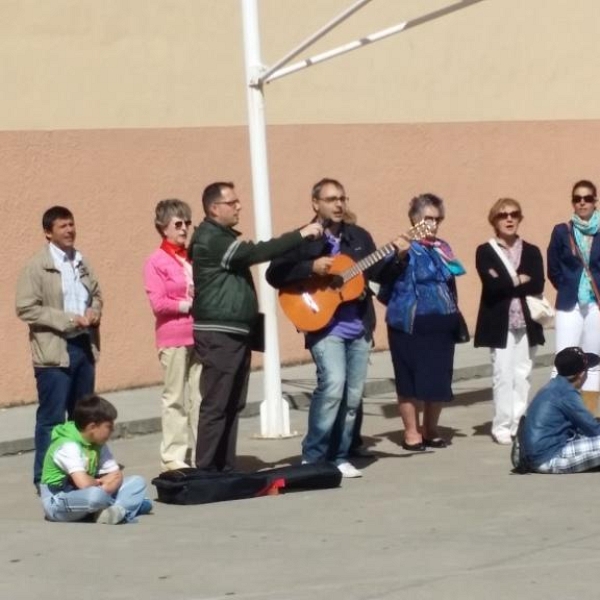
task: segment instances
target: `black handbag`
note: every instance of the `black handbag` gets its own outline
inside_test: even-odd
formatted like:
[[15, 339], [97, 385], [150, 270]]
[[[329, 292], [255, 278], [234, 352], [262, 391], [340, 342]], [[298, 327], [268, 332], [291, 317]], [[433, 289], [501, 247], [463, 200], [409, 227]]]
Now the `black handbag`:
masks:
[[454, 340], [456, 344], [464, 343], [468, 343], [471, 339], [467, 324], [462, 314], [459, 310], [457, 313], [457, 324], [456, 331], [454, 336]]
[[455, 303], [457, 311], [457, 319], [456, 328], [454, 334], [454, 340], [456, 344], [467, 343], [471, 340], [470, 335], [466, 321], [462, 313], [458, 307], [458, 297], [455, 279], [450, 282], [449, 288]]

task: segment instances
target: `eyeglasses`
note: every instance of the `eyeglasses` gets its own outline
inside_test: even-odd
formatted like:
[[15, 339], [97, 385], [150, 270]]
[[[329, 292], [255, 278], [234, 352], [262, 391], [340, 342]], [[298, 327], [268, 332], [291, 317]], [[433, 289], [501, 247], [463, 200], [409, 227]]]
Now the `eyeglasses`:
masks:
[[226, 205], [230, 207], [241, 205], [241, 201], [238, 199], [234, 200], [228, 201], [219, 201], [212, 203], [215, 204], [219, 204]]
[[516, 220], [520, 219], [522, 215], [520, 211], [516, 210], [514, 211], [506, 211], [500, 212], [496, 214], [496, 219], [500, 220], [504, 220], [510, 218]]
[[327, 197], [319, 198], [319, 200], [324, 202], [328, 204], [332, 204], [338, 202], [339, 202], [343, 204], [347, 203], [349, 201], [349, 197], [345, 196], [331, 196]]
[[438, 225], [443, 221], [443, 217], [424, 216], [423, 219], [426, 222], [430, 223], [434, 223]]
[[585, 195], [578, 195], [574, 194], [572, 197], [572, 204], [576, 204], [582, 201], [586, 203], [593, 203], [597, 200], [595, 196], [591, 194]]
[[191, 226], [192, 222], [191, 220], [187, 220], [183, 221], [184, 220], [179, 220], [174, 222], [174, 226], [176, 230], [181, 230], [184, 225], [188, 228]]

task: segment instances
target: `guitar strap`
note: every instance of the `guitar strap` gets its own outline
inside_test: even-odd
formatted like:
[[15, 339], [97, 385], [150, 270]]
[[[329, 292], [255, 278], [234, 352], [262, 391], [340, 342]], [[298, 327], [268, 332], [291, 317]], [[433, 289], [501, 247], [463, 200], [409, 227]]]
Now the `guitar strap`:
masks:
[[588, 277], [598, 305], [600, 308], [600, 293], [596, 284], [593, 278], [588, 265], [585, 260], [579, 248], [576, 243], [574, 236], [573, 227], [570, 221], [567, 226], [569, 232], [569, 236], [571, 251], [574, 256], [578, 256]]

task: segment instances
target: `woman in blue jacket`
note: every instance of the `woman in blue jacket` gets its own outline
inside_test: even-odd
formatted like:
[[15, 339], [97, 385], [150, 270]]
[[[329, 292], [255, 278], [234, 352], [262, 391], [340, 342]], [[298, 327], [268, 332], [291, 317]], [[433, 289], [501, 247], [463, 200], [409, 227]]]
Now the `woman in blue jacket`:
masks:
[[[547, 253], [548, 277], [557, 291], [556, 308], [556, 352], [570, 346], [579, 346], [586, 352], [600, 354], [600, 313], [598, 305], [598, 286], [600, 286], [600, 215], [597, 210], [597, 194], [596, 187], [591, 181], [580, 180], [573, 187], [572, 196], [573, 214], [568, 222], [559, 224], [554, 227]], [[600, 372], [597, 366], [589, 370], [587, 379], [582, 388], [582, 395], [589, 409], [595, 414], [600, 386]]]
[[423, 220], [428, 224], [431, 233], [419, 242], [413, 241], [400, 259], [400, 268], [393, 280], [382, 287], [379, 297], [387, 305], [386, 320], [400, 413], [404, 426], [403, 449], [410, 451], [423, 451], [427, 448], [445, 448], [448, 442], [439, 436], [438, 423], [443, 404], [453, 399], [452, 380], [455, 343], [460, 326], [456, 297], [455, 277], [465, 272], [447, 243], [437, 237], [438, 228], [446, 215], [443, 200], [432, 194], [423, 194], [412, 199], [409, 209], [409, 217], [413, 225]]

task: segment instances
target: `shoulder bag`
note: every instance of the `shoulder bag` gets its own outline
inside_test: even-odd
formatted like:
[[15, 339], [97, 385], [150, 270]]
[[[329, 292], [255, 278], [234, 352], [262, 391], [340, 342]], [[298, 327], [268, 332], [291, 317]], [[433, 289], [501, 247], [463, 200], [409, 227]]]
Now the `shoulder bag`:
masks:
[[[549, 325], [552, 321], [555, 315], [554, 309], [549, 301], [543, 296], [538, 296], [528, 295], [525, 298], [532, 320], [544, 326]], [[496, 253], [502, 262], [508, 273], [513, 279], [518, 278], [518, 274], [512, 264], [495, 239], [491, 238], [488, 243]]]
[[589, 279], [595, 297], [599, 307], [600, 307], [600, 293], [596, 284], [593, 278], [588, 265], [585, 260], [580, 250], [575, 241], [573, 232], [572, 223], [569, 222], [567, 225], [569, 233], [569, 236], [572, 254], [578, 256]]

